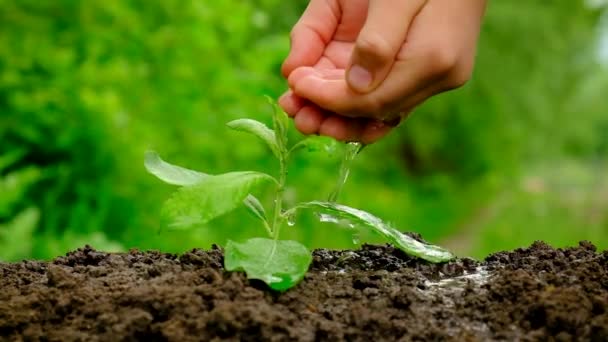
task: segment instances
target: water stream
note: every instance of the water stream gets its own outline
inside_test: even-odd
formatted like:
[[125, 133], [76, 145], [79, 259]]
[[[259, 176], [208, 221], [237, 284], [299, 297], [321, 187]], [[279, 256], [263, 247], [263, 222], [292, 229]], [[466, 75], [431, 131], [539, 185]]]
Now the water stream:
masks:
[[348, 143], [345, 147], [344, 155], [340, 167], [337, 182], [326, 202], [313, 201], [300, 204], [285, 213], [289, 225], [293, 225], [297, 211], [305, 209], [311, 210], [320, 222], [331, 223], [348, 230], [352, 233], [352, 242], [356, 245], [360, 245], [360, 234], [374, 233], [379, 235], [405, 252], [432, 262], [438, 262], [450, 260], [454, 257], [450, 252], [440, 247], [420, 242], [396, 229], [381, 219], [367, 212], [340, 204], [336, 202], [347, 180], [353, 161], [365, 146], [360, 143]]
[[358, 142], [351, 142], [346, 144], [345, 151], [339, 170], [339, 176], [333, 191], [332, 191], [328, 197], [328, 202], [336, 202], [336, 201], [344, 186], [348, 178], [353, 161], [358, 154], [358, 153], [366, 146]]
[[[352, 164], [355, 158], [365, 146], [358, 142], [350, 142], [345, 145], [345, 150], [339, 169], [338, 178], [333, 190], [328, 197], [328, 202], [332, 203], [336, 202], [348, 178]], [[348, 220], [326, 213], [316, 213], [320, 221], [326, 223], [333, 223], [345, 228], [349, 228], [353, 230], [352, 239], [353, 244], [356, 245], [360, 244], [359, 238], [359, 234], [357, 233], [355, 224]]]

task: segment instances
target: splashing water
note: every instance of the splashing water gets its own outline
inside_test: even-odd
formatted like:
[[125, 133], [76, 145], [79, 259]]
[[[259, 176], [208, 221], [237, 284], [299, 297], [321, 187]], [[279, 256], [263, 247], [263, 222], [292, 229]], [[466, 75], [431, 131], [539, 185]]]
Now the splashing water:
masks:
[[[350, 142], [346, 144], [344, 155], [340, 165], [338, 178], [333, 191], [328, 195], [328, 202], [332, 203], [336, 202], [348, 178], [352, 164], [355, 158], [365, 146], [358, 142]], [[326, 223], [334, 223], [344, 228], [355, 229], [356, 225], [349, 220], [347, 220], [325, 213], [316, 213], [320, 221]], [[358, 233], [353, 233], [352, 238], [353, 244], [358, 245], [360, 240]]]
[[334, 223], [338, 224], [340, 221], [340, 219], [334, 216], [328, 214], [322, 213], [318, 213], [319, 221], [325, 223]]
[[[432, 262], [442, 262], [450, 260], [455, 257], [450, 252], [438, 246], [421, 242], [401, 232], [379, 218], [367, 212], [354, 208], [331, 202], [326, 202], [312, 201], [299, 205], [289, 210], [293, 212], [305, 209], [312, 210], [315, 212], [327, 222], [337, 223], [341, 226], [356, 230], [355, 235], [359, 235], [358, 234], [362, 228], [368, 229], [378, 234], [397, 247], [407, 253]], [[359, 237], [354, 235], [355, 245]]]
[[341, 191], [347, 180], [349, 174], [352, 163], [358, 153], [366, 146], [358, 142], [350, 142], [346, 144], [346, 149], [340, 166], [338, 179], [335, 187], [328, 197], [328, 202], [336, 202], [337, 199]]
[[327, 202], [314, 201], [300, 204], [285, 213], [289, 224], [295, 220], [296, 212], [304, 209], [313, 210], [320, 222], [334, 224], [353, 231], [352, 240], [355, 245], [360, 244], [360, 233], [364, 230], [369, 230], [381, 236], [400, 249], [407, 253], [432, 262], [445, 262], [455, 257], [450, 252], [438, 246], [421, 242], [401, 232], [379, 218], [367, 212], [336, 203], [338, 197], [347, 180], [353, 160], [366, 145], [352, 141], [346, 145], [345, 153], [340, 166], [338, 179], [335, 188], [330, 194]]

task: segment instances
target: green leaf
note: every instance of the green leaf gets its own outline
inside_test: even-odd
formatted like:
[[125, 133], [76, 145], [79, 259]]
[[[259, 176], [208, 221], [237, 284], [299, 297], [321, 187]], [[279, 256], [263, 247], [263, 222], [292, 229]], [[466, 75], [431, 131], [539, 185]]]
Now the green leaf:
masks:
[[256, 217], [265, 222], [267, 222], [267, 219], [264, 207], [256, 197], [250, 194], [249, 194], [243, 201], [246, 206], [251, 213]]
[[289, 118], [287, 115], [278, 105], [271, 97], [265, 96], [273, 109], [273, 122], [274, 130], [276, 137], [276, 142], [280, 151], [287, 154], [287, 135], [289, 124]]
[[368, 228], [384, 237], [386, 240], [405, 252], [431, 262], [444, 262], [453, 259], [455, 256], [448, 251], [438, 246], [422, 243], [404, 234], [383, 221], [379, 218], [371, 214], [361, 210], [332, 202], [327, 202], [314, 201], [300, 204], [286, 212], [285, 215], [291, 215], [294, 211], [302, 209], [311, 209], [319, 213], [323, 214], [322, 219], [327, 222], [332, 222], [336, 223], [345, 221], [356, 226], [363, 226]]
[[294, 286], [302, 280], [307, 271], [312, 260], [311, 252], [303, 245], [296, 241], [284, 240], [277, 240], [262, 238], [252, 238], [243, 243], [239, 243], [229, 240], [225, 249], [225, 254], [224, 261], [226, 270], [231, 271], [244, 271], [249, 279], [258, 279], [263, 281], [275, 290], [282, 291], [286, 290]]
[[238, 207], [253, 189], [266, 182], [277, 182], [272, 176], [262, 173], [250, 171], [234, 172], [218, 175], [209, 175], [194, 185], [180, 188], [164, 204], [161, 214], [162, 227], [170, 229], [187, 229], [202, 225]]
[[157, 153], [153, 151], [146, 151], [145, 156], [144, 165], [148, 172], [154, 175], [163, 181], [169, 184], [181, 186], [189, 186], [197, 183], [209, 176], [209, 175], [170, 164], [161, 159]]
[[246, 132], [252, 134], [256, 136], [266, 143], [276, 157], [279, 158], [280, 156], [279, 148], [277, 142], [274, 131], [273, 131], [264, 124], [258, 121], [250, 119], [239, 119], [231, 121], [227, 125], [228, 127], [237, 131]]
[[338, 149], [339, 144], [335, 139], [330, 137], [324, 136], [310, 136], [295, 144], [290, 150], [290, 154], [299, 151], [297, 150], [305, 149], [309, 152], [323, 152], [329, 155], [334, 155]]

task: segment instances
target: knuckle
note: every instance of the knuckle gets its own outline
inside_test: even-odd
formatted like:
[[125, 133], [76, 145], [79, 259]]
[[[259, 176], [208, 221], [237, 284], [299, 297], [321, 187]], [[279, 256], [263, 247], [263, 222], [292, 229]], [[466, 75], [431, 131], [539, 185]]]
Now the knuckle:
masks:
[[443, 80], [445, 90], [455, 89], [463, 86], [470, 80], [472, 73], [473, 65], [472, 61], [467, 62], [466, 58], [463, 60], [456, 49], [449, 48], [450, 44], [434, 44], [433, 46], [425, 51], [425, 59], [428, 63], [428, 67], [432, 76], [438, 77]]
[[446, 48], [442, 48], [442, 44], [438, 44], [433, 47], [428, 49], [425, 54], [425, 58], [433, 74], [440, 76], [446, 76], [452, 73], [452, 72], [456, 67], [458, 63], [458, 58], [457, 54], [450, 49]]
[[356, 47], [359, 53], [368, 58], [372, 58], [376, 60], [382, 61], [391, 60], [394, 56], [395, 52], [388, 41], [380, 35], [372, 34], [365, 34], [361, 35], [357, 38]]
[[471, 79], [473, 71], [474, 66], [474, 62], [472, 59], [470, 60], [465, 59], [458, 62], [447, 76], [445, 81], [448, 89], [453, 89], [458, 88], [463, 86]]
[[457, 68], [448, 78], [448, 87], [451, 89], [458, 88], [463, 86], [470, 80], [472, 72], [462, 68]]

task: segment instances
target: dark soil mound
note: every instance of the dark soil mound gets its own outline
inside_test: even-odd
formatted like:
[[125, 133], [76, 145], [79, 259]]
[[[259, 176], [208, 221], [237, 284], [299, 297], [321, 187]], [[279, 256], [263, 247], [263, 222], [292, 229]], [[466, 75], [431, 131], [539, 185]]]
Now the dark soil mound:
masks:
[[592, 244], [584, 242], [575, 248], [554, 249], [544, 243], [535, 243], [530, 248], [494, 254], [481, 263], [465, 258], [447, 264], [435, 265], [412, 258], [389, 246], [365, 246], [359, 251], [316, 251], [310, 272], [296, 288], [281, 294], [269, 291], [263, 283], [248, 280], [241, 274], [223, 272], [221, 250], [202, 251], [196, 250], [180, 255], [133, 251], [125, 254], [108, 254], [85, 247], [49, 263], [28, 261], [11, 264], [0, 264], [0, 335], [2, 340], [57, 341], [206, 341], [215, 339], [242, 340], [331, 340], [373, 341], [394, 340], [608, 340], [608, 252], [598, 253]]

